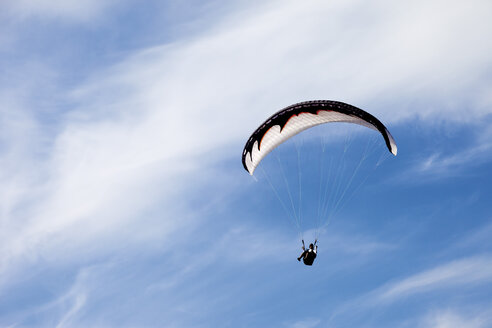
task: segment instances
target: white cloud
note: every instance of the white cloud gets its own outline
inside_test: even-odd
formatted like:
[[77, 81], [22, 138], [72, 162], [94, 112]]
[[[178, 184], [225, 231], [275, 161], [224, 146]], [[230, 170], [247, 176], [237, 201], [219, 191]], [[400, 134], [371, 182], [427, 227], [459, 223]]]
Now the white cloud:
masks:
[[[369, 261], [375, 257], [379, 256], [383, 253], [388, 253], [397, 249], [397, 244], [388, 241], [384, 242], [379, 240], [373, 236], [364, 235], [359, 232], [350, 232], [331, 229], [326, 235], [321, 244], [319, 245], [321, 249], [329, 250], [330, 253], [337, 254], [343, 254], [347, 262], [353, 262], [360, 266], [364, 261]], [[310, 231], [306, 231], [304, 235], [311, 235]], [[342, 221], [343, 221], [343, 218], [338, 218]], [[323, 231], [321, 235], [325, 234]]]
[[375, 291], [372, 298], [377, 302], [393, 302], [414, 294], [427, 293], [443, 288], [450, 287], [458, 287], [486, 283], [492, 281], [492, 258], [488, 256], [476, 256], [478, 257], [467, 258], [451, 262], [409, 277], [395, 283], [389, 284]]
[[458, 172], [464, 168], [469, 168], [470, 165], [478, 165], [488, 160], [488, 155], [492, 145], [488, 141], [483, 143], [450, 155], [444, 155], [437, 153], [432, 154], [418, 165], [416, 169], [418, 173], [423, 174], [431, 175], [439, 173], [438, 177], [441, 177]]
[[462, 313], [462, 311], [450, 310], [440, 310], [438, 311], [433, 311], [430, 313], [417, 324], [417, 327], [426, 328], [452, 328], [456, 327], [465, 328], [484, 328], [490, 326], [490, 320], [492, 319], [490, 311], [482, 311], [477, 313], [476, 309], [472, 315], [472, 313]]
[[83, 280], [82, 276], [88, 273], [81, 272], [78, 277], [76, 281], [69, 291], [58, 300], [54, 303], [59, 306], [68, 303], [68, 309], [62, 314], [60, 319], [56, 326], [58, 328], [66, 327], [70, 327], [71, 323], [84, 306], [87, 300], [87, 293], [83, 284], [82, 280]]
[[[463, 236], [463, 238], [456, 243], [453, 247], [463, 249], [477, 247], [475, 246], [486, 247], [490, 245], [489, 241], [492, 237], [492, 223], [487, 224], [479, 226], [479, 227], [467, 234]], [[472, 197], [472, 201], [476, 201], [476, 199]], [[490, 222], [490, 218], [489, 221]]]
[[64, 20], [80, 22], [92, 22], [101, 15], [109, 8], [115, 4], [115, 0], [88, 0], [84, 1], [70, 0], [17, 0], [3, 5], [10, 13], [21, 18], [29, 18], [33, 17], [42, 18], [60, 19]]
[[288, 327], [293, 328], [311, 328], [318, 327], [320, 323], [320, 321], [319, 319], [309, 318], [307, 319], [306, 319], [289, 324], [285, 325]]
[[[399, 174], [398, 178], [407, 182], [412, 181], [412, 183], [431, 183], [437, 179], [444, 179], [453, 176], [470, 175], [470, 168], [476, 168], [489, 162], [491, 158], [490, 153], [492, 146], [491, 140], [492, 132], [491, 128], [486, 126], [487, 118], [470, 126], [474, 128], [478, 133], [470, 138], [467, 145], [454, 149], [440, 149], [434, 150], [422, 156], [417, 155], [412, 167], [405, 172]], [[414, 179], [417, 174], [425, 177], [425, 179]]]
[[[330, 323], [348, 316], [356, 318], [362, 313], [379, 313], [409, 299], [418, 300], [423, 297], [440, 293], [446, 293], [473, 289], [488, 285], [492, 280], [492, 258], [488, 255], [483, 255], [454, 260], [435, 267], [386, 284], [349, 301], [335, 309], [330, 318]], [[409, 321], [411, 326], [426, 327], [443, 327], [452, 322], [453, 316], [456, 320], [455, 323], [463, 321], [463, 326], [456, 325], [452, 327], [481, 327], [484, 322], [483, 317], [488, 314], [489, 318], [491, 313], [481, 312], [474, 321], [472, 316], [463, 316], [457, 312], [452, 312], [445, 308], [449, 305], [440, 301], [439, 308], [420, 317], [414, 315]], [[479, 308], [473, 308], [478, 314]], [[402, 327], [406, 327], [406, 323], [402, 322]]]
[[331, 320], [337, 317], [351, 313], [370, 310], [376, 307], [389, 307], [409, 298], [421, 295], [429, 295], [440, 291], [444, 292], [457, 289], [478, 287], [485, 284], [492, 282], [492, 257], [487, 255], [459, 259], [449, 262], [393, 282], [388, 283], [348, 302], [340, 306], [331, 316]]

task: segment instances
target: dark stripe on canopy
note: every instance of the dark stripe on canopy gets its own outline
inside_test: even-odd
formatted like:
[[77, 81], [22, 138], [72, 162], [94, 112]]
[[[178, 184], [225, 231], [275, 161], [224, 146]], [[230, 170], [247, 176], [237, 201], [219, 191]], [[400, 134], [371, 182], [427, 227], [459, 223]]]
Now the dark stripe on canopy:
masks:
[[289, 120], [291, 118], [302, 113], [308, 113], [316, 115], [321, 111], [330, 111], [337, 112], [362, 119], [375, 127], [383, 136], [387, 147], [390, 152], [392, 152], [392, 148], [390, 142], [389, 132], [386, 128], [377, 118], [363, 110], [351, 105], [342, 102], [326, 100], [318, 100], [312, 101], [301, 102], [287, 107], [277, 112], [267, 119], [251, 136], [248, 140], [244, 148], [242, 158], [243, 167], [249, 172], [249, 171], [246, 165], [246, 156], [248, 153], [252, 161], [252, 149], [255, 142], [258, 141], [258, 148], [261, 149], [261, 140], [269, 129], [274, 126], [279, 125], [281, 130], [282, 130]]

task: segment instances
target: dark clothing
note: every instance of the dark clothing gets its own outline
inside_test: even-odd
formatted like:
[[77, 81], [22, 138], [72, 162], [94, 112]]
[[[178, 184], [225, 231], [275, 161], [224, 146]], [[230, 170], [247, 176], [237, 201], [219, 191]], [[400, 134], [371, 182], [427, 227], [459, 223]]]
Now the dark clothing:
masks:
[[312, 243], [309, 248], [306, 250], [303, 245], [303, 248], [302, 246], [303, 252], [299, 258], [298, 257], [299, 262], [301, 258], [302, 258], [305, 265], [307, 265], [311, 266], [313, 263], [317, 255], [317, 246], [314, 246]]
[[304, 264], [307, 265], [311, 266], [313, 263], [316, 257], [317, 256], [315, 251], [310, 249], [304, 251], [301, 256], [303, 259]]

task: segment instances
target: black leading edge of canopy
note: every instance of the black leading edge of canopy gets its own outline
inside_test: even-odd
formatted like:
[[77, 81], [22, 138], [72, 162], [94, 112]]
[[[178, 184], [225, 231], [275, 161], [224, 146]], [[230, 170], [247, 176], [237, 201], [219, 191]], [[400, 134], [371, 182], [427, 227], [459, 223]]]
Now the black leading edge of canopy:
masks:
[[386, 127], [375, 117], [363, 110], [351, 105], [339, 101], [323, 100], [316, 100], [314, 101], [307, 101], [294, 104], [282, 109], [271, 116], [258, 128], [254, 132], [248, 140], [244, 148], [242, 158], [243, 167], [249, 172], [249, 171], [246, 165], [246, 156], [249, 152], [250, 159], [252, 160], [252, 151], [255, 141], [258, 141], [258, 147], [260, 150], [262, 138], [271, 127], [278, 125], [279, 126], [281, 131], [290, 119], [291, 118], [302, 113], [308, 113], [316, 115], [321, 111], [333, 111], [359, 118], [369, 123], [374, 126], [380, 131], [384, 138], [387, 148], [391, 153], [391, 146]]

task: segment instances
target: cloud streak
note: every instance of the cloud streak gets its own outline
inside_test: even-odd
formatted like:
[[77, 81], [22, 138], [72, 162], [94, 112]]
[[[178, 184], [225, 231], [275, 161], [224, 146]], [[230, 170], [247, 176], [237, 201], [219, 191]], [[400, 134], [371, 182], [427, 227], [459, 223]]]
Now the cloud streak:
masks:
[[376, 291], [373, 296], [376, 302], [393, 302], [415, 294], [425, 293], [429, 293], [442, 288], [449, 287], [459, 287], [474, 286], [492, 281], [492, 257], [488, 256], [478, 256], [454, 261], [406, 278], [398, 282], [387, 285]]
[[450, 328], [454, 327], [471, 328], [484, 328], [488, 326], [492, 317], [492, 313], [489, 311], [473, 311], [473, 314], [465, 313], [455, 310], [443, 310], [441, 311], [434, 311], [428, 314], [425, 318], [421, 319], [421, 323], [416, 323], [417, 327], [426, 328]]
[[23, 19], [34, 17], [44, 19], [60, 19], [66, 22], [80, 22], [89, 23], [91, 19], [94, 19], [101, 15], [115, 3], [115, 1], [111, 0], [96, 1], [92, 0], [82, 2], [74, 0], [62, 1], [40, 0], [41, 1], [25, 0], [19, 0], [19, 1], [8, 3], [2, 5], [9, 13]]
[[489, 153], [492, 146], [488, 141], [483, 143], [450, 155], [444, 155], [437, 153], [431, 155], [427, 158], [423, 160], [421, 164], [417, 168], [418, 173], [426, 175], [435, 175], [437, 172], [439, 177], [447, 176], [454, 173], [458, 173], [471, 165], [476, 166], [488, 161], [489, 159], [488, 153]]
[[424, 295], [431, 295], [438, 292], [448, 292], [452, 290], [466, 288], [474, 288], [489, 284], [492, 280], [492, 257], [489, 255], [480, 255], [451, 261], [421, 272], [393, 282], [388, 283], [348, 302], [337, 309], [331, 316], [330, 322], [341, 316], [368, 311], [372, 311], [376, 308], [389, 308], [396, 305], [401, 302]]

